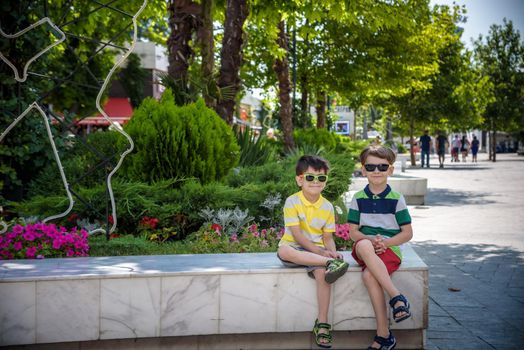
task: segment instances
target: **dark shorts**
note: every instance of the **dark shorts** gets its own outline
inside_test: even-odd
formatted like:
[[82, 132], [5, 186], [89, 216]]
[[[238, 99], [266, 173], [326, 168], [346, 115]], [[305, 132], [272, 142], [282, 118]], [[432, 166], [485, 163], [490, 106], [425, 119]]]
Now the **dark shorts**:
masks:
[[[309, 277], [315, 279], [313, 272], [314, 270], [319, 269], [323, 269], [326, 267], [322, 266], [309, 266], [301, 265], [288, 261], [285, 260], [280, 257], [277, 251], [277, 256], [278, 258], [282, 263], [285, 267], [294, 268], [305, 268], [307, 272]], [[305, 251], [307, 250], [301, 247], [297, 247], [290, 245], [293, 248], [300, 251]]]
[[[389, 247], [383, 254], [377, 255], [383, 262], [386, 266], [387, 270], [390, 275], [394, 272], [400, 268], [401, 260]], [[353, 245], [352, 252], [352, 256], [359, 265], [362, 266], [362, 271], [364, 271], [366, 267], [365, 263], [358, 257], [356, 253], [359, 241], [358, 241]]]

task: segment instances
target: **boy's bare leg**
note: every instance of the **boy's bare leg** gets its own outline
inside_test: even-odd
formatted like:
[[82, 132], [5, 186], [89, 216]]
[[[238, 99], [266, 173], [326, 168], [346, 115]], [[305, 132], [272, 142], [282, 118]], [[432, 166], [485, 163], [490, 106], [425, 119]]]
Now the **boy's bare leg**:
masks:
[[388, 293], [391, 298], [401, 293], [398, 290], [393, 284], [386, 267], [380, 258], [376, 254], [373, 246], [371, 241], [367, 240], [362, 240], [358, 245], [357, 253], [360, 259], [364, 261], [367, 267], [371, 273], [382, 287]]
[[[330, 299], [331, 289], [331, 285], [326, 282], [324, 277], [325, 275], [325, 269], [319, 269], [314, 269], [313, 274], [315, 278], [317, 290], [318, 316], [319, 323], [328, 323], [328, 314]], [[328, 331], [324, 328], [319, 329], [319, 333], [327, 333]], [[325, 339], [321, 338], [321, 342], [325, 343], [329, 342]]]
[[[382, 288], [376, 279], [368, 269], [365, 269], [362, 274], [362, 278], [365, 285], [368, 291], [369, 296], [371, 300], [375, 315], [376, 319], [377, 327], [377, 335], [388, 339], [389, 333], [389, 326], [387, 316], [387, 306], [384, 297], [384, 292]], [[380, 348], [380, 344], [373, 342], [372, 347]]]
[[296, 264], [307, 266], [325, 266], [331, 258], [330, 258], [306, 251], [301, 251], [297, 250], [292, 247], [283, 245], [278, 248], [278, 254], [280, 258], [286, 261], [292, 262]]
[[[390, 298], [400, 294], [399, 290], [394, 285], [388, 272], [386, 267], [380, 258], [376, 254], [371, 241], [367, 240], [362, 240], [358, 245], [357, 253], [360, 259], [364, 261], [367, 267], [365, 268], [371, 273], [378, 283], [388, 294]], [[405, 305], [400, 300], [395, 305], [395, 307]], [[398, 317], [402, 317], [405, 313], [403, 312], [398, 314]]]

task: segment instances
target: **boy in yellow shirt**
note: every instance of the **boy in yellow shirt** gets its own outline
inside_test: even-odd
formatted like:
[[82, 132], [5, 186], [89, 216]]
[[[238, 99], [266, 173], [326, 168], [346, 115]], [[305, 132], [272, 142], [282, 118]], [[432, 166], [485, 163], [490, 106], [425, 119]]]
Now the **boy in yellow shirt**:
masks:
[[328, 322], [328, 312], [332, 284], [348, 270], [348, 263], [343, 261], [342, 255], [337, 252], [332, 235], [335, 230], [334, 206], [322, 196], [321, 192], [325, 188], [328, 178], [329, 165], [327, 161], [319, 157], [306, 155], [300, 158], [296, 166], [296, 181], [301, 190], [287, 198], [284, 207], [285, 232], [279, 244], [277, 255], [285, 266], [296, 267], [307, 267], [308, 274], [316, 280], [318, 307], [318, 315], [313, 329], [316, 345], [325, 348], [330, 348], [332, 340], [331, 326]]

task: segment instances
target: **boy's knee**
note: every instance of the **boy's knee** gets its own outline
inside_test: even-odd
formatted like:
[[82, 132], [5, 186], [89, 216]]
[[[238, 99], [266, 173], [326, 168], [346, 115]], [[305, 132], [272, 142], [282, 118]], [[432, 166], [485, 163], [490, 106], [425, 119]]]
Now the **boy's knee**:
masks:
[[359, 241], [358, 246], [358, 252], [361, 253], [365, 254], [370, 252], [373, 253], [375, 252], [373, 245], [371, 241], [366, 239], [361, 240], [363, 241]]
[[294, 249], [288, 246], [283, 245], [278, 248], [277, 253], [280, 258], [285, 260], [289, 260], [286, 258], [289, 258], [292, 253], [292, 252]]

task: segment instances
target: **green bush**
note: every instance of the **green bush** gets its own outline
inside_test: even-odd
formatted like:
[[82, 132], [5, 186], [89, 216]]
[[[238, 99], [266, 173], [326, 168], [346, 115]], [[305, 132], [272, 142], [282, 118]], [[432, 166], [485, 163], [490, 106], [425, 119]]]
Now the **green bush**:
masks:
[[327, 151], [331, 151], [335, 149], [337, 145], [340, 141], [340, 136], [326, 129], [309, 128], [307, 129], [296, 129], [294, 132], [294, 137], [297, 148], [302, 148], [310, 146], [314, 146], [317, 148], [323, 147]]
[[[68, 182], [75, 190], [79, 187], [92, 187], [104, 183], [108, 173], [114, 169], [120, 157], [120, 155], [129, 145], [124, 136], [117, 132], [113, 131], [102, 131], [88, 134], [84, 139], [73, 139], [73, 144], [68, 151], [61, 154], [61, 162]], [[56, 195], [65, 194], [64, 186], [55, 161], [49, 163], [38, 176], [30, 183], [28, 192], [30, 197], [38, 195]]]
[[[282, 224], [282, 207], [286, 198], [299, 190], [295, 180], [295, 165], [300, 154], [286, 158], [278, 162], [236, 169], [225, 179], [225, 183], [213, 182], [202, 184], [194, 179], [179, 181], [172, 179], [150, 184], [117, 180], [112, 183], [117, 207], [118, 233], [140, 234], [139, 226], [144, 217], [157, 218], [159, 229], [168, 228], [177, 232], [175, 239], [180, 240], [199, 229], [206, 221], [202, 214], [203, 210], [235, 209], [246, 210], [262, 228], [277, 227]], [[345, 154], [325, 154], [331, 165], [330, 177], [323, 194], [326, 198], [345, 210], [340, 203], [339, 199], [348, 189], [355, 162]], [[80, 219], [105, 222], [106, 190], [104, 184], [93, 187], [79, 189], [78, 193], [96, 209], [91, 209], [82, 202], [77, 202], [74, 213]], [[62, 212], [67, 208], [68, 202], [66, 196], [36, 196], [30, 200], [15, 204], [15, 209], [20, 216], [28, 216], [37, 215], [43, 217]]]
[[209, 109], [201, 99], [194, 103], [183, 106], [176, 106], [170, 89], [166, 89], [160, 101], [150, 98], [146, 99], [135, 112], [125, 129], [135, 142], [135, 151], [129, 155], [124, 164], [127, 175], [133, 180], [144, 181], [150, 183], [164, 179], [196, 177], [203, 183], [207, 183], [221, 179], [238, 163], [239, 155], [239, 148], [232, 130], [213, 110]]
[[274, 151], [274, 147], [268, 139], [259, 135], [255, 135], [252, 129], [248, 128], [242, 130], [235, 126], [234, 130], [236, 135], [237, 141], [240, 147], [240, 156], [239, 165], [243, 167], [263, 164], [267, 162], [273, 157]]

